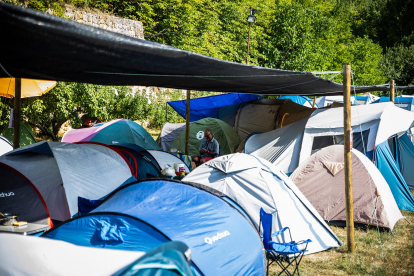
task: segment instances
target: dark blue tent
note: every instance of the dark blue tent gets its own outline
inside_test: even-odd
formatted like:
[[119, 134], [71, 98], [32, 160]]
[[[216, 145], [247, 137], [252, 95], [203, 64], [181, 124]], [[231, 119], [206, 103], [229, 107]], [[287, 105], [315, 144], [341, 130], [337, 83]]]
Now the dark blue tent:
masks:
[[375, 160], [374, 162], [376, 166], [382, 174], [389, 186], [398, 206], [400, 210], [414, 211], [414, 199], [407, 185], [393, 156], [389, 146], [388, 141], [386, 141], [376, 146], [374, 156]]
[[[260, 95], [247, 94], [235, 93], [226, 94], [204, 97], [190, 100], [190, 121], [192, 122], [197, 121], [204, 118], [215, 118], [223, 120], [222, 116], [223, 117], [227, 115], [228, 113], [232, 113], [234, 119], [234, 117], [240, 104], [253, 101], [258, 99]], [[186, 117], [186, 100], [181, 100], [179, 101], [173, 101], [168, 103], [175, 111], [185, 119]], [[226, 114], [222, 114], [222, 109], [226, 107]]]
[[192, 253], [192, 266], [194, 274], [203, 275], [265, 275], [265, 257], [261, 240], [257, 233], [246, 217], [235, 207], [230, 203], [222, 198], [224, 195], [207, 187], [178, 181], [153, 179], [127, 185], [120, 188], [113, 193], [96, 209], [90, 213], [70, 220], [44, 234], [44, 237], [70, 242], [77, 245], [129, 250], [148, 251], [162, 243], [172, 240], [183, 242], [188, 245]]
[[126, 143], [124, 144], [115, 144], [111, 146], [116, 148], [129, 162], [134, 170], [134, 175], [136, 180], [140, 180], [148, 178], [148, 177], [161, 176], [161, 168], [158, 163], [155, 159], [148, 151], [138, 145]]

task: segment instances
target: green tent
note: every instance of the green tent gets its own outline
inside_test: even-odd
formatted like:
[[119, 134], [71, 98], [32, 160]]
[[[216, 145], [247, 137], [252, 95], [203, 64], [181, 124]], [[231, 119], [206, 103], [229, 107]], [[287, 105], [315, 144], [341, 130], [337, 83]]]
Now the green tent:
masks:
[[[20, 147], [21, 147], [29, 145], [36, 143], [36, 142], [33, 131], [30, 125], [26, 122], [22, 122], [20, 126]], [[13, 142], [14, 133], [14, 129], [6, 127], [3, 131], [1, 135], [5, 137], [10, 141]]]
[[[199, 148], [201, 143], [204, 138], [204, 131], [209, 128], [213, 134], [215, 139], [219, 142], [220, 148], [220, 155], [224, 155], [229, 154], [234, 152], [236, 148], [240, 143], [240, 139], [238, 135], [232, 127], [226, 123], [218, 119], [210, 118], [206, 118], [193, 122], [192, 122], [190, 126], [189, 153], [189, 155], [199, 155]], [[170, 148], [170, 152], [179, 152], [184, 153], [185, 149], [185, 139], [186, 127], [184, 129], [176, 139], [175, 139]]]

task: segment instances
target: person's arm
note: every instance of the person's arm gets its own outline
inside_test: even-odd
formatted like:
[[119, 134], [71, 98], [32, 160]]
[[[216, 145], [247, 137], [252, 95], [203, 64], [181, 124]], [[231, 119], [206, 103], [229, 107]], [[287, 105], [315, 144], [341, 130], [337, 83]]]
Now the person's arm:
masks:
[[204, 141], [202, 141], [201, 145], [200, 143], [199, 151], [200, 155], [202, 155], [206, 152], [208, 151], [204, 148], [203, 149], [204, 143]]
[[212, 151], [208, 151], [208, 154], [214, 158], [218, 156], [219, 146], [217, 141], [213, 144], [213, 146], [214, 144], [213, 149]]

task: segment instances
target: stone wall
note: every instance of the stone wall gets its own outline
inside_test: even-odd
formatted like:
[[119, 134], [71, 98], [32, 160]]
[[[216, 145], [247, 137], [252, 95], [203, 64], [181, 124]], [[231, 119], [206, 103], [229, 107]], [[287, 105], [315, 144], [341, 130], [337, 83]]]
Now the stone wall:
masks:
[[81, 23], [111, 31], [140, 39], [144, 39], [144, 34], [142, 22], [108, 15], [106, 14], [101, 14], [82, 11], [77, 10], [67, 9], [65, 15], [72, 20]]

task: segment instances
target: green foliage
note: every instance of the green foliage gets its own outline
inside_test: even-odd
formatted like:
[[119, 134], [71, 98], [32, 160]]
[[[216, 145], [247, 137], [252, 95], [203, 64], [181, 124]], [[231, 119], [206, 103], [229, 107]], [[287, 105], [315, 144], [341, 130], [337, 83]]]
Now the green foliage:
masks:
[[394, 79], [398, 85], [414, 85], [414, 44], [408, 47], [401, 45], [390, 48], [387, 48], [387, 52], [381, 60], [380, 64], [382, 69], [384, 72], [387, 79]]
[[[265, 31], [265, 41], [259, 47], [266, 59], [258, 61], [265, 66], [290, 70], [311, 71], [342, 71], [342, 64], [351, 64], [353, 72], [355, 72], [355, 83], [359, 85], [369, 85], [381, 83], [385, 80], [378, 66], [378, 62], [382, 55], [381, 47], [372, 42], [368, 37], [357, 38], [352, 34], [351, 25], [342, 15], [345, 11], [333, 2], [321, 1], [312, 1], [307, 2], [277, 0], [276, 7], [270, 15], [271, 19]], [[341, 82], [341, 75], [334, 80]]]

